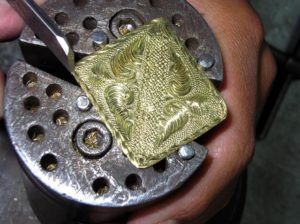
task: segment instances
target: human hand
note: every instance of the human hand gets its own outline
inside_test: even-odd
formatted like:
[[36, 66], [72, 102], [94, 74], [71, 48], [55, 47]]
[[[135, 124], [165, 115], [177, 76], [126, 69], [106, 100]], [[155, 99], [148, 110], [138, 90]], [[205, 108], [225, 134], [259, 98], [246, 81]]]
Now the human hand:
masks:
[[[168, 223], [174, 221], [187, 223], [192, 220], [196, 223], [202, 223], [226, 205], [234, 189], [234, 182], [236, 178], [248, 163], [253, 155], [255, 122], [259, 110], [262, 106], [275, 73], [275, 64], [269, 49], [263, 44], [263, 34], [261, 24], [247, 0], [233, 0], [229, 1], [221, 0], [188, 0], [204, 17], [213, 30], [220, 45], [224, 62], [225, 80], [221, 87], [221, 92], [228, 105], [229, 113], [228, 119], [218, 127], [206, 141], [205, 145], [209, 150], [208, 158], [199, 172], [195, 174], [191, 181], [179, 191], [169, 198], [134, 214], [128, 223]], [[0, 41], [8, 40], [17, 36], [23, 26], [23, 22], [4, 0], [0, 0]], [[0, 73], [0, 110], [1, 112], [4, 77]]]
[[247, 0], [188, 0], [192, 5], [203, 15], [215, 34], [221, 49], [224, 63], [224, 81], [221, 87], [221, 92], [227, 104], [229, 111], [228, 119], [214, 130], [210, 136], [206, 136], [205, 145], [209, 151], [207, 159], [198, 173], [179, 191], [172, 196], [160, 202], [135, 213], [129, 220], [129, 224], [138, 223], [203, 223], [213, 216], [228, 203], [235, 188], [235, 180], [248, 164], [253, 154], [255, 139], [255, 126], [258, 113], [263, 105], [269, 88], [276, 72], [276, 66], [269, 48], [263, 43], [263, 29], [260, 21]]
[[[10, 6], [7, 2], [6, 0], [0, 0], [0, 42], [2, 42], [10, 40], [16, 38], [20, 33], [24, 25], [23, 21], [20, 17]], [[4, 75], [0, 69], [0, 119], [2, 118], [3, 114], [3, 105], [4, 85]], [[36, 0], [37, 3], [40, 4], [44, 2], [46, 0]]]

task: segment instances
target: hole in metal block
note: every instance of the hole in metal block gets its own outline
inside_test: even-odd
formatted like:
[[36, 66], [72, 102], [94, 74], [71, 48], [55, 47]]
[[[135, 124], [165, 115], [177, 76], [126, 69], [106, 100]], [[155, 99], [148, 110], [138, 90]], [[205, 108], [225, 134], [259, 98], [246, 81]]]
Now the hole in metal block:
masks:
[[62, 94], [62, 89], [60, 85], [56, 84], [51, 84], [47, 87], [46, 92], [47, 96], [52, 99], [57, 99], [61, 98]]
[[74, 148], [74, 149], [79, 151], [81, 154], [87, 158], [92, 159], [101, 158], [111, 149], [112, 139], [110, 132], [104, 124], [98, 121], [87, 121], [78, 127], [78, 128], [74, 134], [73, 140]]
[[142, 179], [136, 174], [132, 174], [130, 175], [126, 178], [125, 183], [126, 187], [130, 190], [135, 191], [140, 189], [142, 185]]
[[118, 27], [118, 30], [121, 35], [125, 35], [132, 31], [137, 27], [134, 21], [131, 18], [128, 18], [120, 20]]
[[143, 24], [144, 24], [145, 19], [140, 13], [135, 10], [131, 9], [123, 9], [116, 13], [112, 18], [110, 22], [110, 29], [112, 33], [115, 37], [119, 37], [128, 33], [132, 31]]
[[45, 155], [41, 158], [40, 163], [41, 167], [46, 171], [50, 172], [54, 171], [57, 167], [58, 163], [56, 157], [54, 155], [50, 154], [47, 154]]
[[107, 193], [109, 190], [109, 183], [106, 178], [98, 178], [93, 182], [92, 187], [95, 193], [100, 194], [98, 195], [103, 195]]
[[88, 2], [88, 0], [73, 0], [74, 5], [80, 7], [85, 6]]
[[151, 6], [156, 7], [161, 7], [165, 4], [166, 4], [167, 1], [165, 0], [151, 0], [149, 1]]
[[182, 27], [184, 24], [184, 20], [182, 15], [178, 14], [177, 14], [173, 16], [172, 19], [172, 24], [176, 26], [177, 27]]
[[26, 73], [23, 77], [23, 81], [22, 79], [24, 86], [25, 86], [29, 89], [31, 89], [35, 87], [37, 83], [38, 79], [37, 80], [37, 76], [36, 74], [32, 72], [30, 72]]
[[83, 141], [86, 146], [91, 149], [99, 148], [103, 141], [103, 137], [104, 137], [99, 130], [95, 128], [96, 129], [91, 129], [86, 131], [84, 135], [84, 139]]
[[67, 23], [69, 19], [68, 14], [67, 14], [63, 12], [59, 12], [61, 13], [57, 13], [55, 16], [55, 20], [58, 25], [65, 25]]
[[83, 27], [86, 29], [90, 30], [94, 30], [97, 26], [97, 20], [95, 18], [91, 17], [88, 17], [84, 19], [83, 23]]
[[164, 159], [158, 163], [154, 165], [153, 166], [154, 170], [159, 173], [164, 173], [162, 172], [166, 171], [167, 167], [167, 161], [168, 160]]
[[77, 44], [79, 40], [79, 35], [75, 32], [71, 32], [67, 34], [66, 33], [66, 37], [70, 45], [73, 46]]
[[30, 138], [31, 141], [36, 142], [40, 142], [44, 139], [45, 135], [45, 133], [43, 127], [39, 126], [40, 125], [37, 125], [30, 127], [27, 133], [29, 138]]
[[63, 110], [59, 110], [55, 112], [53, 116], [53, 121], [56, 125], [61, 126], [66, 125], [68, 123], [69, 119], [69, 115], [67, 111]]
[[186, 47], [190, 50], [197, 50], [197, 49], [199, 46], [199, 41], [195, 38], [191, 38], [187, 39], [185, 43]]
[[40, 102], [38, 98], [33, 96], [31, 96], [27, 98], [24, 101], [24, 108], [29, 111], [34, 112], [36, 112], [38, 109], [40, 105]]

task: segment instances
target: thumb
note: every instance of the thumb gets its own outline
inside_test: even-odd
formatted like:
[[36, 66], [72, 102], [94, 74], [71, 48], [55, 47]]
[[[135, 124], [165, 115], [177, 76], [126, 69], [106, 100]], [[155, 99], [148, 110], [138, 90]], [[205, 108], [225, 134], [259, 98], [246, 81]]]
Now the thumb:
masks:
[[[6, 0], [0, 0], [0, 42], [3, 41], [9, 40], [17, 37], [21, 32], [24, 25], [24, 23], [22, 19], [11, 7], [7, 2]], [[46, 0], [35, 0], [36, 3], [41, 4]]]
[[7, 40], [12, 39], [18, 36], [22, 29], [24, 24], [22, 19], [20, 17], [10, 6], [6, 1], [2, 0], [0, 0], [0, 41], [4, 41]]

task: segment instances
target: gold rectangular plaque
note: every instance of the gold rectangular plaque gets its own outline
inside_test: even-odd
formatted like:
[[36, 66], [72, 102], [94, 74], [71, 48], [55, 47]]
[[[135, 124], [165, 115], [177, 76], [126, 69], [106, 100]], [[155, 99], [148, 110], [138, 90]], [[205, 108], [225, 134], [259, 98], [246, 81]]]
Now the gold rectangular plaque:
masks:
[[139, 168], [146, 168], [160, 161], [183, 145], [192, 141], [203, 134], [226, 118], [227, 111], [225, 103], [216, 89], [194, 59], [172, 31], [168, 28], [165, 19], [156, 19], [145, 25], [120, 38], [114, 43], [106, 46], [92, 55], [86, 57], [77, 64], [75, 70], [75, 77], [98, 111], [101, 117], [121, 146], [124, 152], [132, 163]]

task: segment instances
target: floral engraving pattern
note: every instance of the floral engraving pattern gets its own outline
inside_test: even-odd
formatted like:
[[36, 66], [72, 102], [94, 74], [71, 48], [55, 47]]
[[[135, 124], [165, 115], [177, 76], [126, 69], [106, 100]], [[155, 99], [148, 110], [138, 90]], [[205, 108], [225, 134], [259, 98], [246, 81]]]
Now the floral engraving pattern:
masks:
[[163, 159], [182, 145], [190, 142], [203, 134], [226, 118], [227, 111], [225, 103], [213, 85], [208, 79], [187, 50], [168, 26], [166, 21], [162, 19], [156, 19], [119, 39], [114, 43], [106, 46], [98, 52], [86, 57], [77, 64], [74, 75], [91, 100], [102, 118], [116, 139], [131, 162], [139, 168], [149, 167]]

